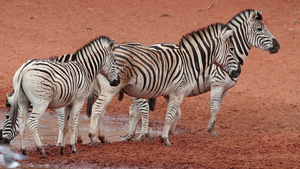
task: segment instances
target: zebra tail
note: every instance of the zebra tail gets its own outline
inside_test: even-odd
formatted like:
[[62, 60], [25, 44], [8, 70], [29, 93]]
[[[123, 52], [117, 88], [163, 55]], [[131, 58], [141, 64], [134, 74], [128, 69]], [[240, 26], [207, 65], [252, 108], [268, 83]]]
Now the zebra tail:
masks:
[[121, 101], [123, 100], [124, 96], [124, 92], [122, 91], [119, 92], [118, 100]]
[[12, 128], [15, 128], [16, 126], [18, 115], [19, 111], [18, 100], [20, 94], [20, 90], [22, 90], [22, 77], [14, 87], [15, 88], [13, 93], [11, 95], [7, 95], [7, 99], [8, 101], [11, 105], [9, 110], [7, 111], [11, 111], [10, 112], [11, 117], [10, 115], [12, 126], [11, 124]]
[[86, 110], [86, 114], [88, 117], [89, 119], [91, 116], [92, 112], [92, 108], [94, 101], [96, 98], [95, 93], [93, 92], [91, 92], [88, 97], [87, 100]]
[[11, 107], [11, 105], [8, 99], [8, 97], [13, 95], [14, 93], [14, 89], [13, 92], [10, 94], [6, 93], [7, 97], [6, 103], [6, 107], [9, 108]]
[[156, 98], [151, 98], [149, 99], [148, 100], [149, 108], [152, 112], [153, 111], [155, 110], [155, 106]]

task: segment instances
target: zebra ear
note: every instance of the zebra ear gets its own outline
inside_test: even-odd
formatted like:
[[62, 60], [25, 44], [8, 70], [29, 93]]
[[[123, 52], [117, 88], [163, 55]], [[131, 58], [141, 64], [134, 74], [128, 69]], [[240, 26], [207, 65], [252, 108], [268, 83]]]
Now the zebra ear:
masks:
[[10, 104], [9, 105], [12, 103], [12, 99], [10, 95], [11, 94], [6, 93], [7, 98], [6, 103], [6, 105]]
[[262, 9], [260, 8], [258, 12], [261, 16], [262, 13]]
[[254, 11], [251, 15], [248, 20], [249, 23], [252, 24], [254, 23], [256, 18], [257, 18], [257, 12], [258, 14], [257, 10], [254, 10]]
[[109, 45], [109, 49], [108, 50], [112, 51], [114, 49], [115, 45], [115, 40], [113, 38], [111, 41], [110, 39]]
[[231, 29], [227, 30], [225, 30], [221, 35], [221, 39], [224, 43], [229, 37], [233, 36], [233, 30]]

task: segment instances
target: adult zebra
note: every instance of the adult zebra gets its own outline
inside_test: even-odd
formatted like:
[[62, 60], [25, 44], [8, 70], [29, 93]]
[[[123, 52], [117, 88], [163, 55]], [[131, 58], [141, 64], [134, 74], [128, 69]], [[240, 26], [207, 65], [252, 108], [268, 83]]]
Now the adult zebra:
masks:
[[[233, 41], [235, 48], [235, 52], [240, 60], [241, 66], [246, 61], [251, 45], [261, 49], [266, 50], [273, 54], [279, 52], [280, 46], [275, 37], [269, 32], [267, 28], [262, 22], [262, 13], [261, 9], [258, 11], [248, 9], [250, 10], [245, 10], [239, 13], [226, 24], [234, 30], [233, 37]], [[215, 65], [211, 65], [197, 80], [197, 82], [189, 96], [190, 97], [199, 95], [211, 91], [210, 101], [211, 99], [210, 112], [210, 117], [208, 125], [208, 130], [212, 136], [218, 136], [215, 130], [215, 126], [216, 118], [221, 106], [221, 104], [229, 89], [233, 87], [237, 82], [238, 78], [232, 78], [224, 71], [219, 67]], [[139, 112], [142, 112], [142, 131], [138, 138], [139, 139], [143, 138], [149, 134], [148, 129], [148, 111], [139, 111], [138, 104], [134, 103], [130, 106], [129, 117], [130, 117], [129, 124], [129, 129], [126, 140], [129, 140], [133, 138], [135, 134], [135, 130], [137, 126], [137, 122], [139, 119]], [[155, 44], [148, 47], [158, 50], [165, 50], [169, 48], [179, 48], [179, 45], [175, 44]], [[176, 119], [170, 131], [170, 134], [174, 132], [177, 123], [181, 115], [181, 111], [179, 107], [175, 119]], [[144, 100], [135, 98], [133, 102], [140, 102], [140, 105], [144, 105], [148, 103]]]
[[224, 24], [215, 24], [205, 28], [192, 32], [181, 38], [179, 48], [163, 50], [157, 50], [151, 49], [141, 44], [135, 43], [127, 43], [116, 45], [115, 53], [116, 59], [116, 64], [119, 70], [121, 82], [117, 87], [111, 87], [107, 84], [107, 80], [103, 79], [100, 74], [95, 82], [99, 84], [103, 90], [99, 93], [94, 93], [90, 95], [91, 97], [98, 96], [96, 103], [88, 102], [87, 107], [92, 106], [92, 113], [89, 134], [92, 146], [97, 144], [96, 135], [97, 128], [99, 128], [98, 137], [102, 142], [106, 142], [103, 130], [104, 126], [103, 119], [106, 111], [106, 107], [114, 96], [122, 89], [126, 93], [131, 96], [141, 98], [151, 98], [161, 96], [168, 98], [168, 105], [164, 130], [162, 134], [162, 139], [167, 146], [172, 146], [168, 137], [169, 130], [176, 111], [185, 96], [189, 94], [192, 88], [197, 82], [196, 80], [209, 65], [215, 63], [222, 67], [232, 78], [238, 76], [240, 72], [240, 68], [239, 64], [233, 56], [233, 45], [229, 38], [232, 34], [232, 30]]
[[[193, 32], [185, 37], [182, 38], [182, 47], [173, 51], [168, 50], [161, 52], [154, 52], [157, 50], [151, 50], [142, 44], [136, 43], [127, 43], [116, 45], [116, 48], [114, 52], [116, 56], [116, 63], [120, 70], [121, 84], [116, 87], [112, 87], [108, 84], [106, 79], [102, 75], [98, 75], [98, 79], [92, 84], [93, 92], [90, 96], [99, 95], [98, 102], [98, 107], [103, 109], [105, 114], [105, 106], [109, 103], [113, 96], [119, 92], [119, 90], [125, 87], [135, 91], [140, 90], [140, 88], [135, 87], [136, 84], [144, 81], [138, 79], [138, 76], [143, 77], [143, 72], [140, 72], [140, 69], [145, 67], [142, 62], [151, 59], [158, 65], [151, 65], [153, 66], [152, 68], [161, 70], [161, 73], [156, 76], [163, 76], [163, 71], [168, 72], [171, 66], [166, 63], [162, 66], [168, 66], [166, 70], [157, 67], [167, 61], [179, 62], [178, 66], [192, 66], [191, 59], [198, 59], [200, 66], [187, 69], [190, 71], [194, 71], [194, 76], [198, 76], [200, 72], [199, 67], [202, 69], [213, 62], [223, 63], [219, 66], [226, 65], [226, 69], [233, 77], [237, 77], [239, 73], [239, 67], [235, 60], [232, 58], [232, 54], [230, 50], [233, 47], [228, 38], [231, 34], [233, 32], [222, 24], [216, 24], [205, 29]], [[64, 140], [68, 126], [67, 121], [67, 112], [59, 108], [58, 112], [59, 124], [59, 131], [58, 146]], [[207, 45], [207, 48], [200, 47], [194, 51], [200, 51], [209, 53], [206, 61], [201, 62], [201, 54], [199, 55], [195, 54], [188, 50], [193, 46], [188, 46], [190, 42], [195, 42], [198, 41], [200, 45]], [[178, 73], [187, 73], [181, 70], [180, 67], [171, 71], [174, 76], [171, 76], [172, 80], [177, 80], [177, 83], [187, 83], [186, 80], [178, 79], [179, 77]], [[72, 55], [65, 55], [60, 58], [57, 61], [63, 62], [72, 58]], [[148, 95], [144, 94], [144, 97], [151, 97], [154, 93], [152, 90]], [[170, 87], [176, 91], [181, 90], [176, 86]], [[195, 83], [195, 77], [189, 77], [192, 82]], [[106, 142], [104, 137], [99, 136], [102, 142]], [[96, 144], [95, 140], [91, 136], [92, 144]], [[165, 92], [167, 91], [159, 89], [155, 92]], [[206, 36], [202, 41], [198, 38]], [[184, 84], [180, 84], [182, 88], [187, 86]], [[187, 58], [187, 62], [180, 60]], [[146, 106], [144, 111], [147, 111], [148, 105]], [[145, 62], [148, 67], [151, 66]], [[102, 89], [106, 90], [100, 90], [100, 84]], [[105, 104], [103, 108], [101, 104]], [[225, 59], [221, 57], [227, 57]], [[148, 89], [151, 86], [147, 86]], [[169, 52], [170, 54], [164, 53]], [[172, 84], [172, 82], [168, 82]]]
[[[112, 51], [114, 48], [115, 42], [109, 38], [102, 35], [101, 37], [97, 38], [77, 51], [72, 61], [66, 63], [54, 62], [47, 60], [30, 60], [25, 63], [18, 69], [13, 78], [14, 88], [14, 92], [8, 96], [8, 101], [11, 105], [11, 106], [7, 114], [11, 123], [12, 128], [16, 127], [18, 122], [21, 136], [21, 150], [23, 154], [26, 154], [24, 134], [26, 128], [27, 116], [30, 103], [32, 104], [32, 112], [28, 120], [30, 126], [30, 130], [33, 136], [37, 148], [40, 153], [40, 157], [47, 158], [47, 157], [39, 137], [37, 130], [38, 121], [47, 108], [56, 108], [65, 107], [66, 111], [71, 112], [72, 122], [70, 142], [73, 154], [78, 154], [75, 145], [75, 134], [78, 124], [78, 117], [84, 102], [89, 93], [89, 86], [100, 72], [107, 77], [110, 85], [115, 86], [119, 84], [120, 82], [114, 59], [114, 55]], [[4, 140], [9, 139], [6, 135], [8, 133], [3, 132], [2, 139], [1, 141], [8, 142]], [[61, 145], [61, 151], [64, 151], [65, 145], [65, 141]]]

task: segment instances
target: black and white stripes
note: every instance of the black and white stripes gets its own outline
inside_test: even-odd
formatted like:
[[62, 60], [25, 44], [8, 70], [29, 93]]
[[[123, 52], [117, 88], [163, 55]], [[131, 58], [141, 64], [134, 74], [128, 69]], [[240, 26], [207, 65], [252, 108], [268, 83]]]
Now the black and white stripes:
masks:
[[[64, 63], [47, 60], [31, 60], [22, 65], [16, 73], [13, 80], [14, 84], [14, 93], [8, 97], [8, 101], [11, 105], [9, 112], [12, 125], [13, 128], [17, 126], [17, 122], [19, 122], [19, 128], [21, 136], [21, 151], [26, 154], [24, 136], [27, 120], [27, 114], [29, 109], [29, 105], [32, 104], [32, 111], [29, 117], [28, 122], [32, 134], [37, 147], [41, 154], [41, 157], [46, 158], [47, 156], [45, 153], [37, 132], [38, 119], [40, 118], [47, 108], [56, 108], [65, 107], [66, 112], [71, 112], [72, 131], [70, 141], [73, 153], [77, 153], [75, 146], [75, 131], [78, 125], [78, 117], [84, 102], [89, 92], [89, 87], [92, 82], [100, 72], [107, 76], [110, 85], [119, 85], [119, 76], [114, 61], [114, 56], [112, 51], [115, 45], [114, 40], [102, 36], [89, 43], [75, 53], [72, 61]], [[63, 138], [63, 142], [61, 146], [61, 153], [64, 154], [65, 138]], [[9, 134], [3, 133], [2, 138], [8, 140]]]

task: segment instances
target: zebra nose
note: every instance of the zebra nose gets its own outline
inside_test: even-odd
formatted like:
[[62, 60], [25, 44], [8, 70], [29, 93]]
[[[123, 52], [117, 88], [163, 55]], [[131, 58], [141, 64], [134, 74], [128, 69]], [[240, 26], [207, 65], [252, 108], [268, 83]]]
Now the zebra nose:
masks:
[[273, 47], [269, 49], [269, 51], [272, 55], [273, 54], [278, 52], [280, 48], [280, 44], [278, 42], [274, 37], [272, 40], [272, 43]]
[[240, 75], [241, 71], [241, 67], [239, 62], [238, 61], [238, 66], [237, 70], [233, 70], [230, 74], [229, 76], [232, 78], [236, 78]]
[[110, 83], [111, 86], [115, 86], [119, 85], [120, 81], [119, 75], [116, 81], [115, 79], [111, 82]]

